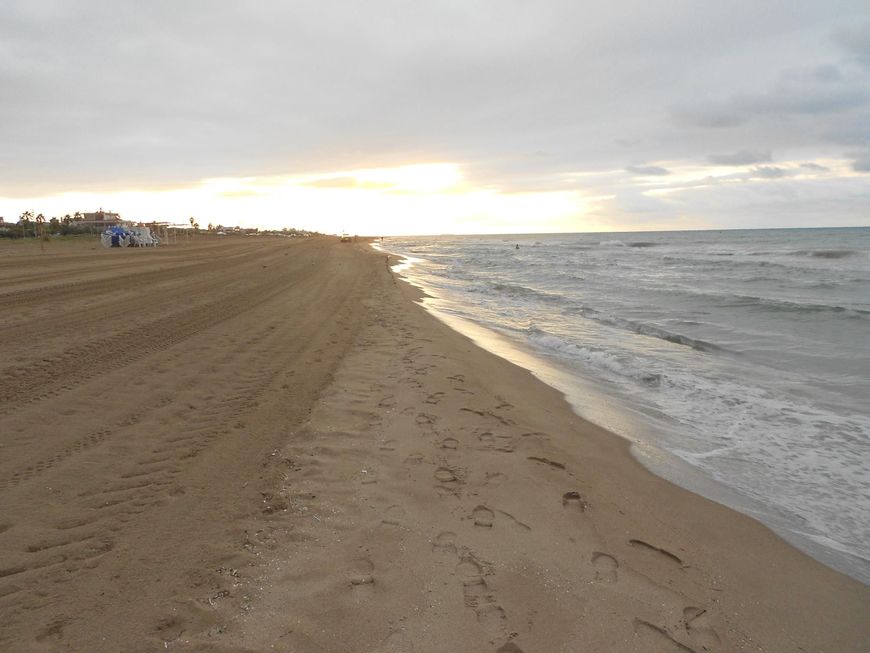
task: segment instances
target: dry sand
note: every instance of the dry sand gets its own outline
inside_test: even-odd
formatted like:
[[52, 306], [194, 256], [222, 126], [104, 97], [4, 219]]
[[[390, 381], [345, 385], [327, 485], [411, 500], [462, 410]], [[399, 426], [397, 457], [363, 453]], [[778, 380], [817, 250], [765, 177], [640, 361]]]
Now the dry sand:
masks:
[[84, 651], [479, 652], [526, 653], [633, 651], [867, 651], [870, 634], [870, 589], [805, 557], [754, 521], [646, 473], [630, 456], [625, 442], [575, 416], [560, 395], [518, 368], [475, 347], [413, 303], [413, 289], [394, 279], [383, 258], [361, 243], [230, 237], [201, 239], [155, 250], [105, 250], [90, 240], [68, 243], [0, 245], [0, 651]]

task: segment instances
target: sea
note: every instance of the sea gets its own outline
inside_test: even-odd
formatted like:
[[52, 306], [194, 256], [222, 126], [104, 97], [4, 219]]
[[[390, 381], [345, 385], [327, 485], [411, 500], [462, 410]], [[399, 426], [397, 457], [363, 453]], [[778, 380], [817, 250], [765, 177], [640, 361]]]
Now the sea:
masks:
[[432, 313], [485, 348], [520, 365], [564, 393], [577, 414], [630, 440], [635, 457], [656, 474], [762, 521], [794, 545], [827, 564], [870, 585], [870, 228], [800, 229], [475, 236], [394, 237], [381, 240], [374, 247], [403, 257], [394, 270], [427, 293], [424, 304]]

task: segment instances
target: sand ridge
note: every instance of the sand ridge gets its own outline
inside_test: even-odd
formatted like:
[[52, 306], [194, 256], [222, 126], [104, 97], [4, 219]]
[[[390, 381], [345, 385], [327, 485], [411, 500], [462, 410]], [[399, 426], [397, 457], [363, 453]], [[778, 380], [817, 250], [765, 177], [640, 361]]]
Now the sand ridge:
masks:
[[[21, 651], [490, 651], [502, 653], [568, 651], [859, 651], [868, 638], [868, 588], [815, 563], [748, 518], [674, 487], [639, 468], [621, 440], [575, 417], [559, 394], [432, 319], [368, 246], [316, 241], [204, 239], [131, 262], [127, 252], [73, 252], [46, 264], [0, 262], [0, 319], [12, 335], [2, 361], [0, 421], [0, 650]], [[77, 281], [91, 260], [104, 267], [102, 276]], [[37, 332], [43, 347], [27, 347], [27, 334]]]

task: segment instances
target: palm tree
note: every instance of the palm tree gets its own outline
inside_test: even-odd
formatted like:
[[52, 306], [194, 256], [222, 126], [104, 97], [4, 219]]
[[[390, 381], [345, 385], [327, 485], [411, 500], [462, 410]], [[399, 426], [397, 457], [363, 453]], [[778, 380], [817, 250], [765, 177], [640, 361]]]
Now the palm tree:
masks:
[[35, 221], [36, 222], [35, 229], [35, 235], [40, 238], [40, 246], [42, 251], [44, 252], [44, 241], [46, 240], [44, 227], [45, 221], [45, 216], [41, 213], [36, 216]]
[[21, 228], [22, 237], [26, 237], [29, 227], [30, 222], [33, 218], [33, 211], [26, 211], [21, 214], [19, 220], [19, 224]]

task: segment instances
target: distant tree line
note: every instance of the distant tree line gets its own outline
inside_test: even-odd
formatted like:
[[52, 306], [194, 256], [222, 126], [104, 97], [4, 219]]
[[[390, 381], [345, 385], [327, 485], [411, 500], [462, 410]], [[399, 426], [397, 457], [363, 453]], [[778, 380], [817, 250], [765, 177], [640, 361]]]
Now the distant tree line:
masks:
[[32, 211], [25, 211], [20, 216], [17, 223], [5, 222], [0, 222], [0, 237], [11, 238], [41, 237], [58, 234], [63, 235], [83, 234], [91, 232], [89, 225], [82, 224], [84, 219], [82, 213], [78, 211], [71, 215], [67, 213], [63, 216], [46, 219], [42, 213], [36, 214]]
[[[78, 212], [48, 219], [42, 213], [36, 214], [32, 211], [25, 211], [20, 216], [17, 223], [7, 222], [0, 218], [0, 238], [46, 238], [53, 235], [70, 235], [94, 233], [94, 224], [85, 222], [82, 212]], [[316, 235], [318, 232], [289, 228], [266, 230], [255, 228], [232, 227], [209, 223], [206, 230], [210, 234], [226, 235], [233, 234], [252, 235], [256, 234], [267, 235], [279, 235], [297, 237]], [[200, 233], [200, 223], [194, 218], [190, 216], [189, 221], [192, 232]], [[156, 231], [158, 223], [138, 223], [149, 226]]]

